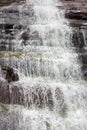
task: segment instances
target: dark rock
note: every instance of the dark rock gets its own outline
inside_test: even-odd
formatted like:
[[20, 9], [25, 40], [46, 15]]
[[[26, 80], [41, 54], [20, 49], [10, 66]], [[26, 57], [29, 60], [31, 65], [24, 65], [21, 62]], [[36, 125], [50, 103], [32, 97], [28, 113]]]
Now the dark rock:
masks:
[[11, 91], [10, 94], [10, 104], [14, 104], [25, 105], [26, 107], [24, 100], [24, 96], [23, 89], [20, 85], [18, 86], [13, 84], [10, 89], [9, 91]]
[[68, 11], [70, 12], [66, 12], [65, 17], [69, 19], [73, 19], [82, 20], [87, 20], [87, 13], [85, 12], [75, 11], [77, 12], [73, 11]]
[[24, 0], [0, 0], [0, 6], [8, 5], [14, 2], [17, 2], [18, 3], [22, 1], [26, 1]]
[[79, 58], [82, 64], [87, 65], [87, 54], [83, 53], [81, 54], [79, 54]]
[[2, 82], [0, 79], [0, 102], [6, 104], [14, 104], [25, 105], [23, 104], [24, 102], [23, 100], [24, 98], [23, 90], [20, 85], [19, 87], [15, 85], [10, 86], [6, 81]]
[[0, 51], [6, 51], [6, 47], [5, 44], [1, 44], [0, 47]]
[[13, 81], [18, 81], [19, 79], [19, 77], [17, 73], [13, 73], [12, 80]]
[[76, 29], [78, 30], [74, 30], [72, 33], [72, 43], [74, 47], [76, 47], [83, 48], [85, 44], [84, 38], [83, 34], [80, 29]]
[[29, 31], [25, 31], [21, 34], [21, 38], [26, 41], [27, 40], [29, 40]]
[[55, 90], [55, 97], [53, 97], [53, 93], [50, 88], [36, 87], [28, 87], [27, 91], [25, 90], [24, 89], [22, 85], [23, 84], [17, 84], [17, 83], [15, 84], [14, 82], [10, 84], [7, 83], [7, 81], [0, 81], [0, 101], [1, 103], [10, 104], [16, 104], [25, 106], [30, 107], [34, 106], [40, 108], [44, 108], [46, 107], [50, 109], [51, 110], [53, 110], [54, 106], [54, 99], [58, 105], [56, 106], [58, 111], [64, 111], [65, 109], [66, 104], [65, 104], [63, 92], [58, 88]]
[[82, 68], [83, 78], [83, 79], [87, 81], [87, 63], [86, 65], [82, 65], [81, 70]]
[[6, 71], [6, 77], [5, 78], [8, 82], [9, 83], [12, 81], [18, 81], [19, 79], [19, 78], [18, 74], [14, 72], [13, 68], [7, 67], [2, 67], [2, 70]]
[[9, 103], [10, 105], [10, 95], [9, 86], [7, 82], [6, 81], [2, 82], [0, 78], [0, 101], [1, 103], [5, 103], [8, 104]]

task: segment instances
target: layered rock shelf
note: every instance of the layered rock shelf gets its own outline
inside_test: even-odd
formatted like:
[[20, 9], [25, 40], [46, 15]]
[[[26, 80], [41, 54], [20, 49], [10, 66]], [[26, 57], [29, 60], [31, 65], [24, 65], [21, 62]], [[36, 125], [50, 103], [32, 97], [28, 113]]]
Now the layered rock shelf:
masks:
[[64, 3], [65, 11], [65, 16], [68, 20], [69, 19], [71, 27], [72, 27], [73, 31], [73, 44], [76, 48], [76, 50], [79, 56], [79, 58], [82, 64], [82, 71], [85, 77], [86, 80], [87, 78], [87, 1], [85, 0], [74, 1], [70, 0], [69, 1], [65, 0], [62, 2]]
[[[26, 41], [33, 36], [28, 37], [27, 33], [28, 33], [29, 29], [27, 28], [26, 30], [27, 24], [31, 24], [31, 20], [33, 23], [35, 19], [31, 16], [35, 14], [34, 13], [31, 5], [28, 5], [22, 0], [22, 2], [19, 0], [20, 1], [15, 0], [11, 1], [7, 0], [3, 0], [5, 1], [0, 1], [0, 52], [0, 59], [6, 55], [4, 53], [6, 50], [9, 56], [10, 57], [14, 57], [18, 58], [21, 56], [21, 52], [13, 53], [14, 52], [15, 52], [14, 42], [16, 38], [18, 33], [23, 30], [25, 30], [21, 33], [19, 41], [21, 38], [26, 46]], [[58, 8], [65, 10], [65, 16], [69, 21], [72, 28], [72, 35], [71, 33], [72, 41], [72, 46], [78, 54], [80, 61], [82, 64], [82, 72], [84, 75], [84, 79], [87, 79], [87, 5], [85, 1], [80, 1], [76, 2], [76, 1], [64, 0], [63, 3], [63, 5]], [[7, 103], [10, 103], [10, 98], [9, 83], [5, 84], [6, 93], [2, 97], [4, 96], [3, 101], [1, 98], [0, 101]], [[18, 100], [19, 100], [18, 102], [20, 102], [20, 98], [22, 98], [23, 95], [19, 93], [18, 87], [16, 85], [15, 89], [16, 89], [15, 93], [16, 97], [20, 96]], [[4, 88], [3, 88], [1, 84], [0, 89], [1, 93], [2, 93]], [[2, 66], [4, 65], [2, 61], [4, 60], [0, 60], [0, 65]], [[6, 95], [8, 95], [8, 99], [5, 99]], [[18, 101], [15, 99], [14, 103]], [[52, 101], [50, 101], [51, 103], [51, 105], [53, 105]], [[27, 17], [31, 19], [27, 20]], [[38, 34], [36, 34], [38, 37], [39, 38]], [[21, 91], [23, 91], [22, 89], [21, 87]], [[50, 92], [51, 91], [49, 91], [48, 96]], [[27, 11], [28, 9], [28, 13]], [[40, 38], [39, 40], [41, 40]], [[18, 51], [20, 51], [19, 49]], [[14, 4], [11, 4], [12, 3]], [[13, 88], [14, 90], [14, 87]]]
[[[34, 12], [33, 13], [32, 6], [30, 5], [26, 5], [23, 0], [22, 1], [21, 3], [21, 0], [17, 1], [19, 0], [8, 1], [10, 0], [3, 0], [5, 1], [0, 1], [0, 6], [1, 4], [0, 11], [0, 49], [1, 51], [5, 51], [7, 50], [12, 51], [14, 50], [13, 45], [14, 44], [13, 41], [16, 37], [16, 35], [15, 34], [21, 30], [23, 28], [24, 24], [31, 24], [31, 21], [35, 21], [34, 20], [34, 19], [32, 20], [32, 16]], [[85, 0], [81, 1], [80, 0], [77, 2], [78, 1], [66, 0], [61, 0], [63, 1], [63, 5], [58, 8], [60, 8], [65, 10], [65, 16], [69, 21], [73, 31], [72, 42], [73, 40], [73, 46], [71, 47], [75, 47], [76, 52], [78, 53], [80, 58], [79, 58], [82, 64], [82, 69], [84, 73], [85, 76], [87, 76], [87, 64], [86, 60], [87, 54], [87, 4]], [[30, 21], [29, 21], [22, 20], [28, 18], [26, 17], [30, 17]], [[28, 12], [23, 9], [25, 8], [29, 10], [29, 13], [26, 13]], [[14, 3], [11, 5], [9, 4]], [[21, 8], [22, 10], [18, 9]], [[24, 37], [23, 40], [25, 40]], [[4, 5], [3, 7], [1, 6]], [[23, 22], [25, 23], [22, 23]]]
[[15, 2], [18, 3], [22, 2], [20, 1], [24, 2], [26, 0], [0, 0], [0, 6], [7, 6]]
[[22, 84], [20, 83], [13, 83], [9, 84], [5, 81], [1, 81], [0, 79], [0, 103], [7, 104], [15, 104], [24, 106], [30, 108], [28, 107], [32, 107], [33, 105], [37, 108], [43, 108], [48, 107], [48, 109], [53, 110], [54, 106], [55, 108], [54, 103], [55, 99], [58, 103], [59, 101], [58, 108], [60, 108], [60, 112], [61, 110], [63, 113], [66, 108], [67, 107], [65, 102], [64, 100], [64, 96], [62, 91], [57, 87], [55, 90], [55, 95], [52, 94], [50, 87], [48, 88], [47, 89], [44, 85], [43, 88], [38, 85], [35, 87], [27, 86], [27, 91], [24, 89]]

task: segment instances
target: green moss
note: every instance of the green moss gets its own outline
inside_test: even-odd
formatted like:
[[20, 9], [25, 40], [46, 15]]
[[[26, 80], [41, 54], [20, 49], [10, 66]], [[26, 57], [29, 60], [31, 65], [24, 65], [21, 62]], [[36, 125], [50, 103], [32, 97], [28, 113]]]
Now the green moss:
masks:
[[23, 53], [24, 52], [0, 52], [0, 58], [4, 57], [5, 56], [9, 58], [16, 57], [16, 58], [20, 58], [21, 56], [25, 56], [26, 57], [27, 56], [34, 59], [38, 59], [39, 58], [40, 59], [41, 58], [41, 54], [37, 53], [38, 54], [34, 53], [29, 52], [31, 53], [27, 52]]
[[19, 58], [22, 54], [22, 52], [14, 52], [16, 53], [12, 52], [4, 52], [6, 53], [0, 52], [0, 58], [5, 57], [3, 56], [7, 56], [11, 58], [14, 57]]
[[8, 54], [9, 57], [14, 57], [19, 58], [22, 54], [22, 52], [18, 52], [14, 53], [10, 52]]
[[1, 111], [6, 113], [7, 112], [9, 111], [9, 108], [7, 104], [0, 104], [1, 110]]
[[0, 58], [4, 57], [4, 53], [0, 52]]

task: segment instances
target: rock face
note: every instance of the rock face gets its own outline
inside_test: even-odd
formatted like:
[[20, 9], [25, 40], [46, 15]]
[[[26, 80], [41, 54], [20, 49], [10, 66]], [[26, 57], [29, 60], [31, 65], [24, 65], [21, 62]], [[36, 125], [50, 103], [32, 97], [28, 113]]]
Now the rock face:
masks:
[[[14, 45], [17, 40], [16, 38], [18, 37], [18, 40], [22, 42], [20, 43], [26, 46], [26, 41], [30, 39], [32, 40], [33, 38], [41, 41], [42, 42], [40, 38], [39, 39], [39, 34], [36, 32], [35, 32], [31, 35], [29, 32], [29, 28], [27, 28], [26, 24], [30, 24], [35, 21], [34, 12], [32, 8], [32, 6], [27, 5], [23, 3], [18, 4], [18, 2], [21, 2], [21, 0], [20, 1], [16, 0], [10, 0], [12, 1], [6, 0], [2, 1], [0, 1], [0, 4], [3, 5], [8, 5], [12, 2], [17, 2], [9, 6], [1, 7], [0, 8], [0, 52], [0, 64], [1, 66], [6, 65], [8, 66], [1, 68], [6, 71], [5, 79], [8, 81], [3, 84], [0, 85], [0, 90], [1, 94], [0, 101], [3, 103], [10, 103], [11, 101], [11, 97], [9, 96], [13, 95], [12, 99], [13, 99], [13, 104], [17, 103], [21, 105], [21, 104], [25, 104], [23, 100], [24, 97], [22, 88], [19, 90], [18, 86], [13, 86], [12, 90], [12, 94], [10, 94], [10, 88], [9, 83], [14, 81], [18, 81], [19, 79], [19, 77], [17, 73], [14, 73], [13, 68], [10, 67], [12, 66], [6, 64], [2, 62], [2, 57], [5, 57], [6, 59], [7, 54], [4, 54], [4, 51], [7, 51], [10, 58], [11, 59], [14, 57], [18, 58], [21, 57], [21, 53], [9, 53], [11, 52], [15, 52], [15, 48]], [[83, 0], [83, 4], [81, 1], [77, 1], [79, 2], [67, 0], [63, 0], [64, 5], [61, 6], [63, 7], [59, 7], [65, 10], [65, 17], [70, 20], [70, 25], [72, 28], [72, 47], [75, 49], [79, 56], [79, 58], [82, 64], [82, 72], [84, 76], [84, 79], [87, 79], [87, 35], [87, 6]], [[37, 89], [36, 92], [38, 92], [38, 96], [37, 107], [39, 103], [39, 107], [43, 107], [44, 105], [43, 101], [45, 100], [46, 106], [48, 103], [50, 108], [54, 107], [53, 106], [53, 103], [52, 94], [50, 90], [47, 90], [48, 102], [46, 98], [44, 100], [43, 97], [39, 94], [43, 91]], [[32, 91], [33, 95], [33, 102], [36, 103], [36, 101], [37, 95], [35, 95]], [[18, 36], [19, 32], [21, 32], [20, 35], [21, 36]], [[60, 90], [57, 89], [59, 94], [59, 92]], [[30, 103], [31, 105], [31, 102], [29, 102], [28, 107]], [[15, 100], [13, 97], [16, 97]], [[5, 93], [2, 92], [6, 91], [5, 92]], [[21, 50], [20, 48], [19, 51]], [[28, 13], [27, 11], [28, 9]]]
[[[27, 5], [23, 3], [18, 3], [19, 1], [15, 0], [11, 1], [6, 0], [0, 2], [1, 3], [4, 5], [4, 3], [6, 4], [10, 2], [17, 2], [10, 6], [4, 7], [0, 7], [0, 51], [15, 51], [15, 47], [14, 46], [15, 42], [17, 42], [15, 39], [18, 37], [20, 41], [21, 45], [22, 45], [26, 46], [27, 42], [25, 42], [29, 39], [32, 40], [33, 38], [39, 40], [42, 44], [41, 38], [40, 40], [38, 33], [37, 35], [35, 31], [35, 34], [29, 35], [29, 30], [26, 25], [28, 25], [35, 21], [34, 12], [32, 8], [32, 6]], [[82, 63], [82, 72], [85, 77], [83, 78], [86, 79], [87, 71], [87, 63], [86, 59], [87, 55], [87, 4], [85, 0], [81, 1], [79, 0], [78, 2], [74, 0], [75, 1], [69, 0], [61, 0], [63, 1], [63, 5], [59, 7], [65, 10], [65, 16], [68, 20], [69, 18], [70, 25], [72, 28], [72, 46], [76, 51], [79, 55], [80, 62]], [[0, 58], [3, 54], [4, 53], [0, 53]], [[18, 36], [19, 32], [21, 32], [19, 38]], [[28, 13], [27, 11], [28, 9]], [[20, 49], [21, 51], [21, 48]], [[20, 1], [21, 2], [21, 0]]]
[[87, 80], [87, 1], [85, 0], [63, 0], [65, 11], [65, 16], [69, 21], [73, 31], [71, 32], [73, 32], [72, 35], [72, 41], [73, 45], [71, 46], [75, 47], [75, 49], [79, 56], [80, 61], [82, 65], [82, 72], [84, 76], [84, 79]]
[[18, 3], [22, 1], [26, 1], [24, 0], [0, 0], [0, 6], [9, 5], [14, 2], [17, 2]]
[[29, 88], [28, 84], [26, 87], [28, 88], [26, 90], [24, 89], [22, 84], [18, 83], [13, 83], [9, 84], [7, 81], [3, 80], [0, 79], [0, 103], [7, 104], [13, 104], [22, 105], [27, 107], [31, 107], [35, 106], [37, 108], [43, 108], [47, 107], [48, 109], [53, 110], [53, 108], [55, 107], [54, 104], [55, 100], [57, 105], [58, 102], [58, 104], [57, 108], [60, 112], [65, 110], [66, 108], [66, 104], [64, 98], [63, 92], [57, 87], [55, 90], [54, 95], [52, 94], [54, 93], [52, 93], [50, 88], [47, 88], [43, 86], [44, 87], [40, 87], [39, 84], [35, 87], [31, 87], [31, 85]]
[[13, 68], [7, 67], [2, 67], [2, 70], [5, 71], [6, 75], [5, 78], [8, 82], [9, 83], [12, 81], [18, 81], [19, 79], [19, 78], [18, 74], [14, 72]]

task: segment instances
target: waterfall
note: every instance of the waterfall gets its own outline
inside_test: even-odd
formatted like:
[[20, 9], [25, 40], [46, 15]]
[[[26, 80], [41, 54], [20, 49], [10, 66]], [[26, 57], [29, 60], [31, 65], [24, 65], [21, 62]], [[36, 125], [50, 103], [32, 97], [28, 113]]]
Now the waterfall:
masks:
[[[13, 52], [6, 52], [3, 59], [2, 57], [0, 60], [3, 61], [6, 66], [10, 66], [14, 68], [18, 72], [20, 76], [20, 81], [13, 83], [12, 81], [9, 85], [10, 93], [10, 105], [6, 105], [1, 104], [0, 111], [5, 111], [5, 114], [1, 114], [0, 126], [0, 130], [86, 130], [87, 126], [86, 121], [87, 123], [87, 90], [85, 81], [82, 80], [82, 76], [78, 56], [72, 48], [71, 35], [72, 30], [69, 25], [68, 21], [64, 17], [64, 11], [57, 7], [63, 4], [58, 0], [27, 0], [27, 5], [25, 6], [19, 5], [19, 23], [24, 27], [15, 34], [16, 38], [13, 42], [12, 47]], [[3, 86], [5, 85], [3, 80], [2, 82]]]

